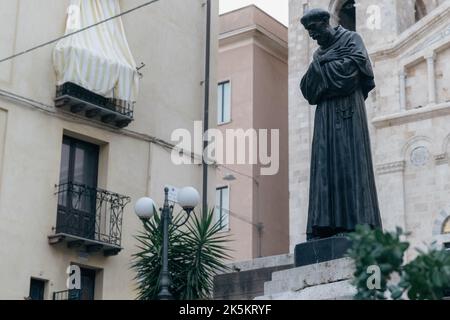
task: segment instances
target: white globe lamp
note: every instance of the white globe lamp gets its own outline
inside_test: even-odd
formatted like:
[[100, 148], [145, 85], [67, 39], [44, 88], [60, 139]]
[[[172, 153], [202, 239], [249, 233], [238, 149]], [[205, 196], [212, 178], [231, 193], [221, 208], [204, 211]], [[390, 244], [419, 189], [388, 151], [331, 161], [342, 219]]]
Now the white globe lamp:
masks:
[[143, 220], [147, 220], [152, 218], [154, 216], [155, 212], [155, 204], [154, 202], [151, 198], [145, 197], [138, 200], [135, 205], [135, 212], [138, 217]]
[[189, 213], [190, 212], [197, 206], [200, 200], [200, 196], [198, 192], [195, 188], [191, 187], [185, 187], [178, 191], [177, 200], [178, 198], [178, 203], [183, 209]]

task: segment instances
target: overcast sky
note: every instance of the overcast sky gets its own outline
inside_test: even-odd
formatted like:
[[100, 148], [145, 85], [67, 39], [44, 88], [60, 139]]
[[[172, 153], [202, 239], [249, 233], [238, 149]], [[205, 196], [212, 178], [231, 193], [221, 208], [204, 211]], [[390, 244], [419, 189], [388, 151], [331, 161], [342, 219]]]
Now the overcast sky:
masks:
[[254, 4], [287, 26], [289, 18], [288, 17], [288, 4], [289, 0], [219, 0], [220, 12], [221, 14], [252, 4]]

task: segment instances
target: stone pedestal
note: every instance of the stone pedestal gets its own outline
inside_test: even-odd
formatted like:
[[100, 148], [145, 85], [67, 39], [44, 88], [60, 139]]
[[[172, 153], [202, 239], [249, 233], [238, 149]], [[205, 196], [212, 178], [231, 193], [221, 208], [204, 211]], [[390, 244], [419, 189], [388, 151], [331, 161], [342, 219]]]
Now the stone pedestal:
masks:
[[334, 260], [273, 273], [272, 276], [272, 281], [265, 283], [264, 290], [264, 296], [258, 297], [254, 300], [352, 300], [357, 290], [350, 283], [354, 269], [351, 258], [343, 258], [345, 259]]
[[344, 258], [348, 250], [351, 246], [351, 242], [348, 238], [344, 237], [333, 237], [329, 238], [320, 240], [315, 240], [297, 245], [295, 248], [295, 254], [294, 261], [295, 267], [300, 267], [324, 262], [339, 259]]
[[216, 276], [214, 280], [214, 298], [222, 300], [248, 300], [252, 299], [261, 300], [347, 300], [352, 299], [356, 293], [356, 288], [350, 284], [354, 271], [353, 263], [350, 258], [343, 258], [352, 244], [346, 237], [335, 237], [331, 238], [307, 242], [296, 246], [294, 256], [290, 255], [258, 259], [248, 262], [236, 263], [230, 266], [233, 272]]
[[275, 272], [288, 269], [292, 269], [294, 267], [293, 263], [294, 259], [293, 254], [284, 255], [261, 258], [249, 261], [240, 262], [236, 262], [229, 265], [230, 271], [218, 275], [214, 277], [214, 300], [252, 300], [256, 297], [264, 295], [264, 284], [272, 279], [272, 274]]

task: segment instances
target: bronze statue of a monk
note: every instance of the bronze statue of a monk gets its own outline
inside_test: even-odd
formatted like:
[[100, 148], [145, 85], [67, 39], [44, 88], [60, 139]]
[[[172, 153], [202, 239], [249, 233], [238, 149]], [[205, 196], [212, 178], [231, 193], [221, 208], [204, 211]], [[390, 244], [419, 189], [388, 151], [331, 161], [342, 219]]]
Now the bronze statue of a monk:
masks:
[[301, 91], [311, 105], [317, 105], [312, 151], [307, 235], [309, 240], [326, 238], [354, 231], [357, 225], [368, 225], [374, 228], [382, 228], [374, 175], [365, 103], [370, 91], [375, 88], [374, 76], [369, 56], [362, 39], [356, 32], [349, 31], [340, 26], [334, 28], [330, 26], [330, 13], [321, 9], [312, 9], [305, 14], [301, 21], [311, 37], [321, 46], [315, 53], [313, 60], [301, 82]]

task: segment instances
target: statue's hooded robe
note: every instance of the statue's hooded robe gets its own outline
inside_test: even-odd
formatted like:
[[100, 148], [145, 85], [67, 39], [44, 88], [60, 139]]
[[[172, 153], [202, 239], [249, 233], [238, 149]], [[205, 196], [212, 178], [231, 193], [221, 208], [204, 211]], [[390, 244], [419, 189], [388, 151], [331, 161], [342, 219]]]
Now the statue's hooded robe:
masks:
[[[375, 88], [374, 76], [370, 60], [362, 39], [357, 33], [349, 31], [338, 26], [332, 44], [326, 48], [320, 48], [315, 52], [313, 61], [301, 82], [302, 93], [311, 105], [317, 105], [311, 164], [309, 208], [307, 233], [308, 239], [322, 238], [353, 231], [358, 224], [369, 225], [373, 228], [381, 228], [381, 221], [372, 162], [370, 142], [365, 105], [369, 92]], [[350, 49], [350, 53], [341, 59], [321, 64], [319, 59], [330, 50], [344, 47]]]

